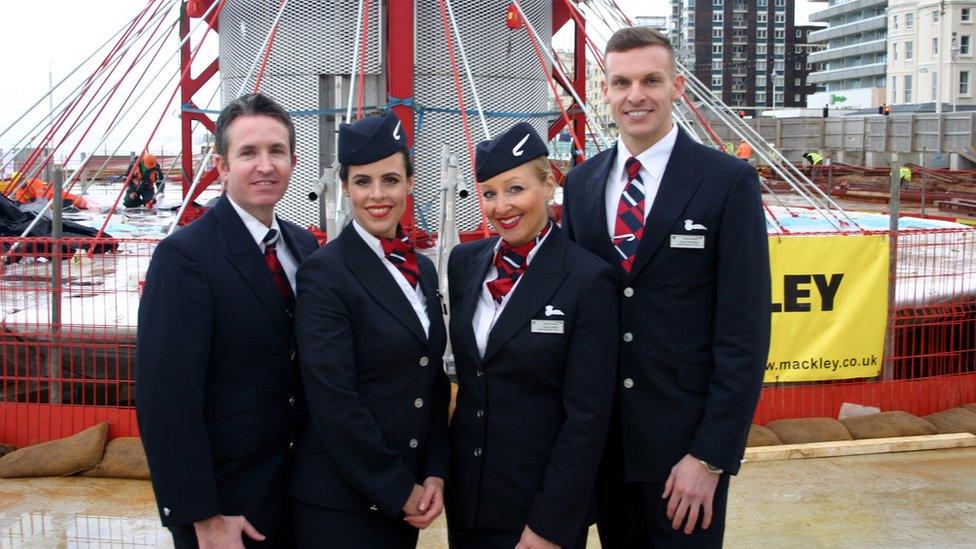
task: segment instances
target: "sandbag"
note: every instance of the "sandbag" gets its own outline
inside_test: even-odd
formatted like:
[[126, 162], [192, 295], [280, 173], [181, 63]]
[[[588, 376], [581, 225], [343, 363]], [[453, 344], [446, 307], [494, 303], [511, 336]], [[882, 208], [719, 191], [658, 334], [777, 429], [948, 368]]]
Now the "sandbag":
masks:
[[146, 455], [140, 437], [121, 437], [109, 441], [101, 461], [93, 469], [82, 472], [80, 476], [145, 480], [150, 478]]
[[747, 447], [770, 446], [778, 445], [782, 444], [780, 440], [773, 431], [765, 427], [754, 424], [751, 425], [747, 441]]
[[5, 478], [28, 477], [60, 476], [72, 475], [95, 467], [102, 459], [108, 435], [108, 422], [103, 422], [71, 436], [19, 449], [0, 458], [0, 477]]
[[844, 418], [841, 422], [848, 430], [854, 439], [886, 438], [895, 437], [928, 435], [937, 434], [936, 426], [923, 419], [902, 411], [889, 411], [874, 414]]
[[931, 415], [924, 416], [924, 419], [936, 426], [939, 434], [962, 433], [969, 433], [976, 434], [976, 413], [962, 407], [948, 409]]
[[16, 450], [17, 449], [15, 446], [11, 445], [4, 444], [0, 444], [0, 457], [1, 457], [10, 453]]
[[783, 444], [795, 444], [847, 440], [853, 439], [850, 433], [844, 425], [838, 421], [831, 418], [799, 418], [776, 420], [767, 423], [766, 427], [775, 433]]
[[971, 404], [966, 404], [961, 407], [963, 408], [974, 413], [976, 413], [976, 403], [969, 403]]

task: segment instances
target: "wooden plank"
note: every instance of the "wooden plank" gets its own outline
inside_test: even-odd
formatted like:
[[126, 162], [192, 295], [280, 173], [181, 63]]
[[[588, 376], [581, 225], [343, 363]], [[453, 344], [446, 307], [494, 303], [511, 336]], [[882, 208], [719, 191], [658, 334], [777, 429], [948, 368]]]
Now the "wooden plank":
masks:
[[976, 447], [976, 435], [968, 433], [947, 434], [854, 440], [758, 447], [747, 448], [745, 454], [745, 463], [797, 459], [859, 455], [896, 452], [972, 447]]

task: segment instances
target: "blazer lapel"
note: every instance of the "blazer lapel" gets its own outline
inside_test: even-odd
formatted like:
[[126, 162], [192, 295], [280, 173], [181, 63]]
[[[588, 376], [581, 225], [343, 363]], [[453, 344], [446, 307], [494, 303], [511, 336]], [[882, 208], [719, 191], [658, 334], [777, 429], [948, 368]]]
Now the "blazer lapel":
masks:
[[299, 265], [309, 255], [316, 250], [304, 245], [304, 243], [308, 239], [301, 239], [296, 233], [296, 229], [291, 225], [285, 223], [278, 217], [279, 226], [281, 230], [283, 239]]
[[576, 231], [576, 234], [587, 234], [596, 239], [592, 247], [586, 246], [595, 251], [608, 262], [615, 265], [620, 263], [612, 243], [612, 236], [607, 231], [606, 188], [607, 180], [614, 163], [617, 152], [617, 148], [615, 144], [602, 158], [599, 165], [595, 168], [585, 189], [589, 191], [584, 195], [586, 218], [586, 222], [598, 224], [593, 231]]
[[428, 333], [428, 343], [436, 343], [443, 334], [444, 326], [442, 304], [437, 287], [437, 272], [433, 269], [427, 269], [427, 262], [419, 264], [421, 274], [419, 282], [420, 287], [426, 299], [426, 308], [430, 327]]
[[676, 221], [682, 214], [688, 202], [694, 195], [701, 183], [701, 178], [696, 175], [697, 171], [694, 164], [694, 142], [679, 128], [677, 140], [662, 178], [661, 184], [645, 223], [645, 229], [627, 280], [633, 280], [659, 249]]
[[343, 230], [340, 236], [345, 250], [348, 264], [367, 291], [379, 305], [389, 312], [393, 317], [423, 343], [427, 344], [427, 339], [416, 313], [401, 289], [375, 252], [364, 242], [350, 222]]
[[487, 363], [504, 345], [530, 321], [533, 315], [543, 308], [562, 283], [567, 274], [563, 259], [567, 241], [563, 232], [555, 226], [520, 279], [503, 311], [489, 334], [483, 361]]
[[226, 196], [222, 196], [214, 206], [214, 210], [218, 223], [228, 242], [229, 252], [228, 259], [257, 297], [283, 335], [288, 336], [290, 331], [285, 305], [275, 286], [273, 276], [256, 243]]
[[481, 294], [485, 278], [494, 258], [495, 246], [499, 237], [495, 237], [488, 241], [482, 250], [469, 258], [468, 279], [463, 292], [463, 299], [464, 307], [460, 312], [460, 328], [463, 342], [465, 349], [473, 360], [480, 360], [476, 339], [473, 327], [473, 319], [475, 311], [481, 299]]

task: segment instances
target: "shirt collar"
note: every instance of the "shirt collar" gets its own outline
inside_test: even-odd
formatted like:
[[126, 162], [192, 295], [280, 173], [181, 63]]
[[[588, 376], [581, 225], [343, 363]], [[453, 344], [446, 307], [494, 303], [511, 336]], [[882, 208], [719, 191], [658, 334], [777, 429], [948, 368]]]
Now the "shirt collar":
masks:
[[265, 246], [263, 242], [264, 238], [270, 229], [275, 229], [280, 236], [281, 230], [277, 218], [273, 215], [270, 227], [267, 226], [237, 204], [227, 195], [228, 200], [240, 217], [249, 233], [255, 241], [261, 251], [264, 252]]
[[386, 257], [381, 245], [379, 238], [366, 231], [354, 218], [351, 222], [355, 230], [371, 250], [373, 250], [381, 259]]
[[[657, 182], [661, 180], [676, 142], [678, 133], [678, 125], [672, 122], [672, 128], [665, 136], [646, 150], [636, 156], [644, 170]], [[625, 146], [622, 139], [618, 136], [617, 145], [617, 151], [614, 170], [618, 177], [624, 177], [626, 160], [633, 155]]]

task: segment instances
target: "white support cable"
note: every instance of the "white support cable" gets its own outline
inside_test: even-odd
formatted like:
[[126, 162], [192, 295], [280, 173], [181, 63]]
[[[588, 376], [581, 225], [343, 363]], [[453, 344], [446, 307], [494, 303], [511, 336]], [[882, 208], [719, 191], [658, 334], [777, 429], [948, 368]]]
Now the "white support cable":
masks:
[[[51, 148], [51, 152], [39, 162], [35, 162], [36, 167], [32, 166], [32, 172], [21, 178], [21, 185], [25, 185], [29, 181], [37, 177], [45, 165], [52, 160], [67, 137], [74, 129], [82, 125], [99, 111], [98, 107], [108, 103], [121, 84], [121, 79], [116, 85], [102, 93], [101, 97], [92, 100], [88, 108], [75, 119], [67, 130], [62, 142], [56, 146]], [[154, 48], [166, 40], [176, 27], [178, 21], [174, 20], [170, 25], [169, 28], [151, 42], [147, 44], [149, 50]], [[71, 156], [67, 156], [62, 162], [66, 164], [70, 161]], [[75, 146], [75, 152], [81, 146], [80, 140]]]
[[[791, 162], [785, 158], [779, 150], [766, 144], [766, 142], [751, 125], [745, 123], [740, 119], [727, 114], [733, 111], [729, 107], [685, 67], [678, 62], [679, 69], [685, 74], [686, 80], [696, 84], [706, 92], [698, 94], [713, 111], [720, 116], [730, 129], [746, 141], [756, 141], [756, 152], [761, 155], [772, 168], [800, 194], [810, 201], [814, 201], [814, 197], [800, 191], [793, 178], [801, 185], [808, 187], [822, 199], [826, 201], [826, 204], [816, 200], [820, 207], [815, 207], [821, 215], [827, 217], [822, 210], [826, 211], [839, 222], [844, 223], [833, 211], [839, 212], [851, 224], [855, 227], [861, 228], [859, 224], [844, 211], [838, 204], [811, 181]], [[736, 125], [741, 126], [753, 139], [748, 139], [739, 131], [735, 129]], [[764, 148], [777, 162], [765, 157], [762, 153]], [[721, 108], [716, 109], [710, 105], [712, 101]], [[781, 171], [792, 172], [792, 178]]]
[[[830, 208], [818, 201], [812, 196], [796, 181], [785, 172], [783, 166], [772, 159], [768, 152], [772, 151], [778, 153], [775, 148], [767, 146], [764, 140], [757, 136], [759, 141], [755, 145], [754, 149], [757, 155], [763, 160], [802, 198], [809, 204], [829, 223], [837, 230], [841, 230], [840, 226], [830, 219], [832, 218], [840, 223], [845, 223]], [[745, 134], [738, 128], [734, 117], [727, 113], [731, 111], [720, 101], [713, 101], [694, 86], [704, 86], [693, 74], [691, 79], [686, 78], [692, 85], [691, 90], [703, 100], [704, 105], [708, 108], [740, 138], [748, 142], [753, 140], [747, 138]], [[860, 226], [837, 206], [836, 210], [841, 212], [856, 228]], [[687, 72], [682, 65], [680, 70]], [[714, 103], [719, 104], [718, 109]], [[810, 182], [810, 186], [816, 187]]]
[[96, 48], [91, 54], [80, 63], [56, 84], [52, 87], [33, 104], [24, 111], [20, 116], [4, 129], [0, 133], [0, 139], [44, 100], [50, 95], [94, 57], [97, 53], [103, 49], [128, 27], [134, 25], [139, 16], [137, 15], [127, 22], [101, 45]]
[[[251, 66], [243, 79], [241, 86], [236, 95], [238, 97], [242, 95], [247, 87], [248, 81], [253, 74], [269, 45], [275, 29], [279, 22], [290, 0], [283, 0], [263, 42]], [[173, 222], [166, 232], [167, 236], [172, 234], [175, 230], [187, 207], [202, 177], [204, 170], [200, 169], [196, 174], [188, 192], [184, 198]], [[211, 147], [201, 162], [201, 166], [206, 166], [213, 154], [213, 148]]]
[[[513, 0], [512, 5], [515, 6], [527, 28], [534, 38], [536, 43], [563, 80], [569, 81], [565, 74], [559, 69], [559, 66], [551, 52], [551, 45], [543, 43], [539, 35], [523, 10], [518, 0]], [[570, 85], [568, 90], [576, 101], [578, 106], [583, 110], [585, 116], [590, 122], [590, 127], [594, 129], [606, 147], [610, 147], [611, 143], [607, 138], [600, 127], [599, 122], [585, 103]], [[545, 71], [545, 66], [541, 68]]]
[[[167, 60], [160, 64], [160, 69], [153, 75], [153, 79], [165, 70], [167, 66], [179, 52], [184, 43], [203, 25], [211, 12], [220, 2], [215, 2], [204, 13], [197, 24], [177, 46], [175, 51]], [[119, 125], [149, 88], [145, 87], [121, 116], [117, 119], [116, 124], [107, 129], [97, 147], [104, 143], [112, 129]], [[52, 205], [54, 197], [51, 198], [37, 215], [32, 223], [21, 236], [25, 237], [33, 228], [42, 216]], [[133, 126], [116, 148], [110, 158], [116, 154], [123, 144], [140, 125], [141, 119], [135, 122]], [[166, 85], [162, 86], [154, 99], [154, 103], [163, 94], [170, 81], [174, 80], [181, 73], [175, 72], [169, 78]], [[100, 172], [107, 164], [107, 159], [99, 169]], [[8, 254], [17, 248], [12, 247]], [[169, 105], [165, 106], [168, 110]]]
[[485, 139], [491, 139], [491, 135], [482, 106], [473, 75], [470, 68], [458, 26], [456, 21], [451, 3], [451, 0], [444, 0], [447, 10], [455, 39], [458, 45], [461, 58], [471, 88], [472, 94], [482, 127], [485, 135]]
[[[83, 96], [88, 87], [99, 78], [106, 76], [110, 64], [121, 60], [132, 46], [142, 35], [145, 31], [140, 32], [128, 38], [124, 46], [117, 51], [113, 56], [88, 79], [82, 81], [57, 104], [57, 117], [62, 116], [70, 107], [69, 103]], [[51, 120], [50, 114], [41, 119], [14, 144], [10, 149], [19, 149], [25, 142], [30, 143], [32, 140], [31, 135], [40, 127]], [[6, 169], [13, 161], [16, 156], [12, 156], [0, 166], [0, 170]], [[25, 112], [18, 120], [31, 113]], [[82, 87], [86, 87], [85, 91], [78, 94]], [[47, 93], [42, 98], [47, 97]], [[40, 99], [35, 105], [39, 104]]]
[[356, 83], [356, 73], [360, 55], [359, 51], [364, 21], [368, 14], [364, 13], [364, 0], [358, 0], [358, 10], [357, 25], [355, 35], [351, 68], [350, 71], [350, 80], [345, 123], [349, 124], [352, 120], [353, 101]]

